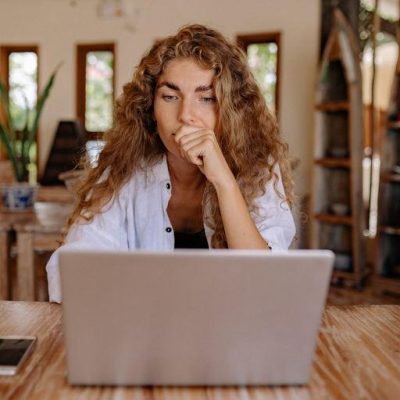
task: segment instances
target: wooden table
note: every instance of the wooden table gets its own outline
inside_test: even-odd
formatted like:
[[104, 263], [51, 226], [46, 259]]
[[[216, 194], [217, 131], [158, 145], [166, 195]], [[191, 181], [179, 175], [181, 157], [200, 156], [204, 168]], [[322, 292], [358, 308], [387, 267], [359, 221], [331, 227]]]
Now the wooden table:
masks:
[[47, 303], [12, 302], [0, 301], [0, 335], [37, 335], [38, 341], [37, 346], [17, 377], [0, 377], [0, 396], [1, 400], [12, 399], [70, 399], [74, 398], [87, 399], [218, 399], [225, 400], [234, 399], [253, 400], [264, 399], [344, 399], [396, 400], [400, 398], [400, 306], [364, 306], [330, 307], [325, 310], [310, 385], [301, 387], [198, 387], [194, 388], [136, 387], [72, 387], [68, 385], [66, 377], [66, 363], [63, 339], [61, 306]]
[[14, 294], [14, 298], [20, 300], [27, 300], [31, 301], [35, 300], [35, 296], [34, 251], [53, 251], [58, 247], [62, 237], [62, 233], [71, 210], [72, 204], [54, 202], [38, 202], [35, 206], [35, 210], [28, 212], [0, 212], [0, 299], [10, 299], [9, 277], [10, 261], [10, 252], [13, 236], [16, 235], [17, 255], [17, 293]]
[[9, 277], [10, 267], [11, 245], [13, 241], [13, 234], [15, 231], [15, 225], [18, 224], [22, 225], [29, 224], [37, 220], [34, 212], [0, 212], [0, 299], [9, 299], [10, 293], [10, 288], [9, 286], [10, 276]]

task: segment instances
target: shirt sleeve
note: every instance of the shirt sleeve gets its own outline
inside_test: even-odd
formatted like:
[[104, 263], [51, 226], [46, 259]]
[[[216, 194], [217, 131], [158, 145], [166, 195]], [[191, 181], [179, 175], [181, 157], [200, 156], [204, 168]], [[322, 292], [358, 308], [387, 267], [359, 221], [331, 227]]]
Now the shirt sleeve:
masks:
[[251, 214], [261, 235], [268, 243], [272, 251], [288, 249], [294, 237], [296, 230], [292, 213], [288, 204], [284, 199], [285, 193], [282, 182], [279, 166], [275, 166], [275, 172], [278, 176], [277, 188], [282, 197], [277, 194], [272, 181], [268, 181], [265, 193], [255, 200], [256, 210]]
[[115, 250], [119, 249], [123, 250], [128, 249], [128, 243], [126, 222], [126, 195], [122, 190], [119, 195], [113, 199], [104, 207], [102, 212], [95, 215], [93, 219], [89, 222], [84, 222], [75, 223], [71, 228], [65, 240], [65, 243], [54, 252], [48, 262], [46, 268], [48, 281], [49, 301], [58, 303], [62, 302], [59, 266], [59, 252], [66, 250], [77, 250], [106, 249]]

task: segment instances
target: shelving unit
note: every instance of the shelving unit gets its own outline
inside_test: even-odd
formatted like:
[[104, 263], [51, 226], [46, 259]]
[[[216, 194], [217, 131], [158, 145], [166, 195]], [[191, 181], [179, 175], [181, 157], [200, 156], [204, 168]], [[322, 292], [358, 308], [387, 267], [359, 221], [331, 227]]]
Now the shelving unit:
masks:
[[379, 190], [377, 243], [376, 266], [374, 273], [374, 285], [378, 291], [386, 291], [400, 293], [400, 58], [399, 56], [394, 79], [385, 132], [382, 138], [381, 149], [381, 166]]
[[363, 111], [361, 91], [362, 82], [356, 38], [342, 13], [337, 8], [334, 13], [334, 24], [322, 58], [316, 95], [313, 176], [310, 213], [311, 221], [310, 247], [330, 249], [336, 253], [335, 267], [333, 277], [333, 281], [341, 281], [348, 285], [360, 287], [368, 272], [365, 266], [364, 210], [362, 195], [363, 120]]

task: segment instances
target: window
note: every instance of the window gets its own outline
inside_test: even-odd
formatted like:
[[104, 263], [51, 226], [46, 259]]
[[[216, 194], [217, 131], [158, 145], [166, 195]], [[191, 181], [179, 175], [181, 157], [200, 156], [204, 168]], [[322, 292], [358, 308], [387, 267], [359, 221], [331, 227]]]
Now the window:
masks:
[[[8, 89], [10, 101], [10, 112], [15, 130], [18, 136], [23, 129], [27, 122], [32, 123], [32, 120], [27, 121], [27, 109], [33, 110], [36, 105], [38, 94], [38, 46], [1, 46], [0, 51], [1, 79]], [[37, 168], [36, 162], [38, 159], [38, 135], [36, 135], [36, 142], [31, 146], [30, 157], [31, 164], [29, 168], [30, 174], [30, 180], [35, 181]], [[33, 113], [30, 113], [30, 118], [32, 118]]]
[[77, 45], [77, 116], [86, 132], [88, 139], [96, 139], [100, 138], [102, 133], [109, 129], [112, 125], [114, 94], [115, 71], [115, 63], [114, 44], [97, 44], [93, 45]]
[[280, 33], [262, 33], [264, 34], [242, 35], [238, 35], [237, 40], [238, 44], [244, 49], [247, 55], [250, 67], [261, 89], [267, 104], [272, 111], [278, 114], [279, 108], [279, 80], [280, 58]]

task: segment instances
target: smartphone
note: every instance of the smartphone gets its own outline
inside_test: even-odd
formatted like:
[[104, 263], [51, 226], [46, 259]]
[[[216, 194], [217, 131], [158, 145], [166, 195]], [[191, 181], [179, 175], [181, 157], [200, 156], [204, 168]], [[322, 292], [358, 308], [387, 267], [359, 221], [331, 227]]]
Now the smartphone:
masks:
[[28, 356], [31, 351], [36, 340], [36, 337], [16, 336], [0, 336], [0, 375], [15, 375], [20, 367]]

